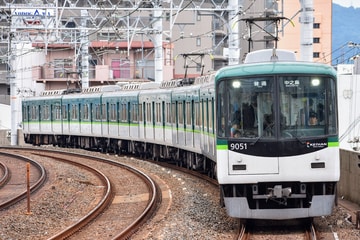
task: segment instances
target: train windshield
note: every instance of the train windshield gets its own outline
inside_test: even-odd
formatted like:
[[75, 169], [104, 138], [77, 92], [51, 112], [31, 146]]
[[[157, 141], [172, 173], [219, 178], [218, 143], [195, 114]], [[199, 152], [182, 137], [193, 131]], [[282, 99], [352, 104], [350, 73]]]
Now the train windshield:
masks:
[[281, 76], [269, 76], [229, 79], [224, 80], [219, 82], [217, 96], [218, 122], [217, 133], [219, 137], [232, 138], [252, 138], [256, 139], [263, 138], [295, 138], [314, 137], [337, 134], [336, 84], [334, 79], [322, 76], [311, 76], [307, 75], [291, 76]]

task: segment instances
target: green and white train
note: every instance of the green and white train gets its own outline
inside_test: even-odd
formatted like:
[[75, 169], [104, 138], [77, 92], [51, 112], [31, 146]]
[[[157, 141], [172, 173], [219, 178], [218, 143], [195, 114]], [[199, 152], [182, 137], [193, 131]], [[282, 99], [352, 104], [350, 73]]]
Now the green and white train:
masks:
[[245, 64], [226, 67], [212, 74], [192, 79], [175, 80], [159, 83], [133, 83], [113, 86], [91, 87], [78, 92], [70, 93], [66, 91], [48, 91], [39, 96], [22, 99], [24, 141], [35, 145], [50, 144], [62, 147], [73, 147], [118, 153], [131, 153], [156, 160], [174, 162], [179, 165], [206, 173], [218, 180], [220, 187], [220, 199], [230, 216], [245, 219], [281, 219], [308, 218], [331, 214], [336, 194], [336, 184], [339, 179], [340, 169], [339, 164], [336, 74], [333, 68], [325, 64], [297, 62], [293, 54], [282, 50], [262, 50], [248, 54]]

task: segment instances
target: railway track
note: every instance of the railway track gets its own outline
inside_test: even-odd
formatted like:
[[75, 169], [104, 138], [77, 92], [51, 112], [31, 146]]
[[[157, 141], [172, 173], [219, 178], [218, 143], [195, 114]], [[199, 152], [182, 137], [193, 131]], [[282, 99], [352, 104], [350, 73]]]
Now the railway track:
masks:
[[279, 223], [274, 224], [270, 221], [268, 221], [267, 226], [258, 226], [255, 220], [248, 223], [240, 221], [239, 228], [238, 237], [237, 235], [237, 240], [263, 240], [265, 239], [270, 240], [274, 239], [275, 240], [299, 239], [309, 240], [317, 240], [317, 233], [315, 228], [313, 224], [306, 220], [298, 220], [295, 225], [289, 225], [285, 223], [281, 223], [279, 226]]
[[[306, 233], [305, 228], [297, 233], [290, 233], [292, 232], [286, 234], [287, 238], [283, 234], [279, 236], [276, 235], [276, 232], [269, 232], [265, 234], [256, 234], [250, 227], [244, 228], [240, 231], [244, 233], [242, 235], [246, 234], [249, 236], [246, 238], [244, 238], [239, 235], [237, 239], [281, 239], [295, 239], [293, 238], [300, 239], [317, 239], [315, 238], [310, 238], [306, 235], [312, 236], [310, 235], [316, 236], [313, 230], [307, 230], [308, 233]], [[84, 151], [80, 152], [85, 152], [85, 158], [91, 158], [92, 156], [89, 157], [88, 154], [92, 154], [95, 156], [103, 156], [107, 159], [104, 160], [112, 159], [114, 161], [120, 161], [127, 165], [129, 164], [133, 166], [138, 169], [144, 169], [141, 171], [147, 172], [147, 168], [143, 168], [144, 164], [144, 161], [135, 160], [130, 157], [126, 160], [122, 159], [120, 160], [118, 156], [114, 156], [108, 155], [104, 156], [103, 154]], [[192, 171], [188, 169], [181, 168], [174, 165], [169, 164], [160, 162], [155, 162], [162, 166], [167, 168], [171, 168], [175, 170], [179, 170], [182, 172], [186, 172], [201, 178], [203, 178], [210, 182], [216, 186], [217, 186], [217, 182], [214, 180], [197, 172]], [[70, 236], [69, 239], [86, 239], [83, 234], [89, 231], [87, 227], [92, 228], [97, 228], [91, 223], [83, 228], [74, 235]], [[152, 228], [152, 234], [148, 236], [155, 236], [155, 227], [153, 228], [152, 226], [146, 225], [146, 230], [140, 230], [139, 234], [135, 234], [135, 239], [146, 239], [141, 236], [147, 236], [145, 232]], [[118, 205], [121, 201], [125, 202], [130, 201], [131, 197], [119, 196], [115, 196], [112, 200], [117, 202]], [[160, 228], [168, 229], [165, 231], [170, 231], [171, 228], [167, 225], [165, 225], [162, 227], [160, 223], [163, 223], [159, 219], [155, 220], [148, 221], [156, 224], [156, 228]], [[234, 231], [231, 238], [220, 238], [223, 239], [234, 239], [233, 237], [236, 235], [235, 230], [238, 225], [235, 223], [233, 226]], [[132, 232], [138, 231], [130, 226], [128, 236], [132, 236]], [[319, 229], [319, 237], [323, 237], [324, 233], [324, 229]], [[66, 158], [71, 158], [72, 154], [68, 154], [66, 153], [60, 152], [61, 154], [66, 155]], [[166, 219], [173, 223], [175, 220], [170, 220], [172, 218], [168, 215], [166, 215]], [[134, 194], [132, 198], [138, 198], [142, 195], [138, 195]], [[117, 218], [116, 221], [123, 221], [123, 218]], [[167, 172], [168, 170], [160, 170], [163, 168], [156, 168], [161, 171]], [[155, 161], [148, 161], [149, 163], [144, 165], [149, 165]], [[173, 179], [177, 173], [171, 173]], [[104, 239], [98, 235], [93, 235], [100, 239]], [[171, 193], [174, 197], [175, 188]], [[38, 155], [36, 156], [40, 157], [40, 153], [35, 153]], [[188, 236], [192, 234], [184, 234], [184, 236]], [[103, 157], [98, 157], [94, 159], [100, 159]], [[184, 216], [179, 218], [185, 220]], [[111, 240], [116, 236], [112, 235]], [[192, 224], [190, 228], [195, 228]], [[125, 183], [124, 181], [123, 185], [127, 184], [130, 182]], [[137, 162], [135, 165], [131, 163]], [[197, 180], [191, 182], [199, 182]], [[182, 214], [174, 214], [178, 216]], [[43, 239], [50, 239], [48, 237]], [[166, 213], [162, 213], [164, 214], [168, 214], [165, 210]], [[331, 239], [337, 239], [335, 238], [328, 238]], [[177, 178], [175, 181], [179, 181]], [[122, 238], [121, 236], [117, 238]], [[196, 237], [192, 239], [197, 239]], [[230, 234], [230, 231], [227, 233]], [[164, 199], [166, 199], [166, 195]], [[113, 218], [115, 218], [114, 216], [113, 214]], [[219, 220], [215, 220], [215, 222], [217, 221]], [[78, 152], [78, 150], [75, 151]], [[136, 202], [133, 203], [136, 204]], [[185, 205], [188, 206], [190, 205]], [[0, 224], [1, 226], [1, 221]], [[206, 235], [201, 235], [204, 236]], [[40, 239], [42, 238], [37, 238]], [[181, 188], [180, 191], [181, 192]]]
[[0, 188], [4, 186], [7, 181], [8, 181], [10, 177], [9, 173], [9, 169], [8, 168], [4, 163], [0, 162], [0, 173], [1, 171], [0, 180]]
[[[251, 223], [250, 227], [244, 222], [240, 220], [238, 235], [235, 239], [242, 240], [250, 240], [263, 239], [261, 240], [268, 239], [266, 240], [272, 239], [276, 240], [287, 239], [292, 239], [317, 240], [317, 234], [314, 225], [309, 223], [308, 221], [299, 221], [299, 225], [289, 228], [285, 230], [280, 227], [279, 230], [277, 227], [275, 231], [267, 230], [268, 232], [264, 234], [260, 232], [264, 230], [257, 231]], [[162, 162], [154, 162], [161, 166], [183, 172], [209, 182], [211, 184], [218, 187], [218, 182], [214, 179], [208, 176], [198, 172], [179, 166]], [[286, 234], [283, 233], [286, 232]]]
[[[44, 159], [44, 161], [60, 161], [67, 164], [76, 165], [77, 168], [85, 169], [95, 175], [101, 180], [104, 193], [96, 206], [83, 216], [65, 227], [59, 232], [55, 233], [45, 239], [80, 239], [78, 238], [87, 239], [98, 235], [102, 240], [107, 238], [112, 239], [122, 239], [127, 238], [133, 234], [156, 210], [161, 200], [161, 194], [156, 183], [145, 174], [133, 168], [117, 162], [111, 161], [107, 159], [95, 157], [88, 155], [82, 155], [59, 151], [52, 151], [36, 149], [12, 149], [12, 151], [22, 152], [21, 154], [38, 158]], [[134, 185], [139, 185], [138, 189], [132, 185], [132, 190], [120, 185], [119, 181], [126, 181], [132, 181]], [[101, 233], [104, 222], [108, 223], [107, 226], [111, 230]], [[126, 195], [129, 194], [134, 198], [141, 196], [141, 202], [137, 201], [131, 202], [131, 197]], [[125, 214], [127, 218], [120, 222], [114, 222], [113, 219], [121, 219]], [[131, 213], [125, 213], [127, 209], [135, 210]], [[96, 170], [101, 168], [102, 171]], [[127, 194], [123, 192], [127, 190]]]
[[[3, 174], [0, 180], [0, 189], [2, 194], [0, 196], [0, 210], [5, 209], [17, 203], [27, 197], [28, 193], [27, 188], [26, 171], [28, 162], [30, 165], [29, 169], [31, 173], [31, 177], [29, 180], [29, 189], [30, 193], [32, 193], [39, 189], [46, 179], [46, 174], [45, 170], [42, 165], [32, 159], [21, 156], [20, 155], [2, 152], [0, 156], [2, 160], [1, 167]], [[19, 173], [19, 169], [24, 174]]]

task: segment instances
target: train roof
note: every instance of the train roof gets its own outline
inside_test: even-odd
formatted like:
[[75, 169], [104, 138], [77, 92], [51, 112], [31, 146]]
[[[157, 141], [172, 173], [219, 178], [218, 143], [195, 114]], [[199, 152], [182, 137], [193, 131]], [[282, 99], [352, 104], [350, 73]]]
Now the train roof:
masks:
[[329, 65], [324, 64], [320, 63], [306, 62], [286, 62], [277, 61], [273, 62], [251, 63], [225, 67], [219, 70], [216, 76], [216, 82], [221, 78], [228, 77], [233, 77], [254, 76], [258, 75], [279, 74], [307, 74], [330, 75], [336, 78], [336, 72], [334, 68]]
[[44, 95], [30, 96], [26, 96], [21, 100], [24, 101], [43, 101], [52, 100], [56, 101], [57, 99], [61, 99], [62, 97], [62, 95], [60, 94], [57, 94], [53, 95]]
[[102, 85], [100, 86], [95, 86], [84, 88], [82, 89], [82, 93], [92, 93], [109, 92], [119, 91], [121, 90], [121, 86], [117, 85]]
[[217, 72], [216, 79], [217, 80], [224, 77], [236, 77], [261, 75], [274, 74], [300, 74], [305, 73], [323, 75], [331, 75], [336, 77], [336, 72], [334, 68], [329, 65], [321, 63], [306, 62], [296, 61], [295, 53], [287, 50], [277, 49], [265, 49], [256, 51], [247, 54], [244, 64], [236, 65], [225, 67], [221, 69]]
[[280, 49], [261, 49], [263, 50], [259, 50], [252, 52], [248, 53], [246, 56], [244, 63], [256, 63], [260, 62], [279, 61], [289, 61], [293, 62], [296, 61], [296, 56], [294, 52], [286, 50]]

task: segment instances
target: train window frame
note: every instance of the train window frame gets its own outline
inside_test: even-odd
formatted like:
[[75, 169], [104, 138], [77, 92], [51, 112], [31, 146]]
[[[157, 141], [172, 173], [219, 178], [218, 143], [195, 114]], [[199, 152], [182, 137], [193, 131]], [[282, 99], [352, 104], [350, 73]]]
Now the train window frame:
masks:
[[186, 104], [185, 109], [186, 125], [191, 126], [192, 124], [192, 109], [191, 102], [188, 101], [184, 104]]
[[70, 115], [72, 121], [76, 120], [79, 120], [79, 111], [78, 107], [79, 108], [78, 104], [74, 103], [76, 104], [72, 104], [71, 107], [71, 117]]
[[[316, 137], [328, 135], [333, 135], [337, 134], [338, 128], [336, 104], [331, 104], [334, 100], [336, 103], [336, 84], [334, 79], [327, 76], [299, 74], [296, 76], [287, 76], [289, 79], [279, 76], [280, 97], [283, 92], [292, 96], [291, 98], [283, 99], [279, 99], [286, 103], [285, 110], [290, 104], [290, 110], [287, 111], [289, 122], [286, 129], [280, 129], [280, 135], [284, 138], [291, 138]], [[285, 82], [293, 84], [288, 86], [284, 85], [284, 86], [280, 83]], [[288, 80], [292, 78], [296, 80]], [[290, 118], [294, 115], [294, 119]], [[294, 84], [297, 86], [292, 86]]]
[[109, 120], [112, 122], [116, 122], [117, 120], [117, 113], [116, 115], [117, 109], [117, 103], [111, 102], [107, 104], [111, 105], [109, 107]]
[[64, 120], [68, 120], [68, 112], [67, 108], [68, 110], [68, 106], [67, 104], [63, 104], [61, 107], [61, 118]]
[[127, 107], [127, 112], [126, 110], [127, 114], [127, 123], [130, 123], [131, 121], [131, 106], [132, 106], [130, 102], [127, 101], [126, 103]]
[[153, 120], [152, 117], [152, 103], [147, 102], [146, 104], [145, 102], [146, 106], [146, 110], [145, 114], [146, 116], [145, 123], [150, 124], [151, 124]]
[[178, 122], [179, 127], [182, 126], [180, 127], [184, 127], [185, 122], [184, 121], [184, 101], [178, 101], [177, 107], [178, 106], [177, 110]]
[[205, 127], [206, 123], [205, 116], [204, 101], [204, 99], [201, 99], [200, 105], [201, 117], [201, 131], [203, 132], [205, 131]]
[[128, 121], [127, 110], [127, 104], [126, 102], [122, 102], [120, 105], [119, 114], [120, 112], [120, 122], [125, 123]]
[[41, 120], [50, 120], [50, 108], [48, 104], [47, 103], [41, 106]]
[[101, 108], [100, 106], [101, 110], [101, 115], [100, 113], [101, 119], [99, 120], [106, 121], [107, 121], [107, 105], [105, 103], [102, 103], [100, 104]]
[[58, 121], [61, 120], [61, 106], [58, 104], [54, 104], [53, 107], [53, 114], [54, 120]]
[[156, 125], [161, 125], [162, 121], [162, 106], [161, 102], [156, 102], [155, 105], [155, 121]]
[[172, 105], [171, 110], [172, 114], [170, 114], [174, 117], [171, 118], [171, 123], [177, 127], [177, 117], [178, 119], [176, 112], [177, 114], [177, 103], [176, 101], [171, 104]]
[[267, 96], [271, 96], [271, 99], [276, 100], [275, 91], [275, 75], [258, 75], [260, 76], [227, 78], [219, 81], [216, 87], [217, 92], [216, 93], [217, 98], [216, 105], [218, 112], [216, 123], [217, 128], [216, 133], [218, 137], [233, 138], [255, 139], [262, 138], [273, 139], [276, 137], [276, 133], [275, 129], [264, 130], [265, 116], [275, 116], [276, 114], [271, 114], [271, 106], [273, 101], [264, 103], [259, 105], [261, 99], [267, 100]]
[[138, 115], [139, 119], [138, 117], [139, 122], [143, 122], [143, 113], [144, 115], [143, 110], [143, 104], [141, 103], [138, 104], [138, 108], [139, 112]]
[[42, 121], [46, 119], [46, 114], [47, 116], [46, 109], [46, 105], [40, 105], [39, 109], [40, 113], [40, 121]]
[[166, 102], [166, 120], [165, 118], [166, 124], [171, 124], [172, 122], [172, 113], [171, 115], [172, 111], [171, 106], [172, 106], [170, 102]]
[[[257, 104], [257, 119], [258, 125], [263, 126], [266, 119], [266, 114], [270, 115], [269, 109], [270, 104], [263, 104], [272, 102], [276, 104], [275, 110], [272, 114], [273, 118], [277, 124], [271, 131], [265, 132], [262, 127], [258, 127], [257, 134], [246, 136], [240, 134], [240, 138], [255, 138], [259, 137], [264, 138], [293, 139], [315, 137], [323, 137], [327, 135], [336, 135], [338, 131], [337, 108], [334, 102], [334, 98], [336, 103], [336, 79], [327, 75], [309, 74], [286, 74], [257, 76], [260, 77], [274, 79], [268, 84], [264, 84], [263, 86], [267, 85], [268, 89], [264, 91], [261, 84], [256, 86], [257, 96], [256, 100]], [[246, 78], [220, 80], [217, 86], [217, 95], [218, 101], [216, 105], [219, 109], [219, 116], [217, 120], [217, 126], [224, 128], [217, 131], [218, 137], [229, 137], [230, 131], [226, 129], [230, 127], [231, 116], [230, 115], [233, 105], [230, 104], [232, 100], [231, 96], [236, 94], [228, 91], [225, 89], [231, 87], [231, 81], [241, 81]], [[300, 125], [299, 115], [302, 108], [309, 115]], [[310, 119], [310, 115], [317, 116], [323, 116], [319, 121]], [[243, 81], [234, 87], [245, 86]], [[256, 80], [256, 78], [248, 78], [250, 82]], [[241, 118], [241, 127], [245, 127]], [[245, 88], [241, 94], [246, 94]], [[266, 93], [271, 99], [267, 100]], [[241, 116], [246, 115], [242, 112]], [[205, 122], [203, 125], [208, 126]], [[244, 132], [241, 128], [240, 132]], [[313, 103], [310, 103], [312, 99]]]
[[140, 106], [136, 103], [132, 103], [131, 114], [132, 112], [132, 117], [131, 121], [134, 123], [138, 123], [139, 121], [139, 115], [138, 106]]
[[210, 127], [209, 132], [211, 132], [213, 135], [215, 132], [215, 125], [214, 127], [215, 123], [214, 118], [215, 117], [214, 112], [214, 98], [212, 97], [212, 98], [208, 100], [210, 101], [209, 108], [209, 117], [210, 115], [209, 124]]
[[29, 106], [27, 105], [23, 105], [22, 108], [22, 117], [23, 121], [27, 122], [29, 120], [28, 118], [29, 110]]
[[210, 131], [210, 118], [209, 115], [210, 117], [209, 113], [210, 115], [210, 110], [209, 105], [210, 107], [209, 100], [210, 99], [206, 98], [205, 105], [205, 120], [206, 118], [205, 126], [205, 130], [208, 134]]
[[[198, 115], [200, 112], [199, 107], [200, 109], [199, 103], [198, 101], [194, 101], [194, 116], [198, 116]], [[194, 120], [194, 124], [196, 128], [200, 127], [201, 117], [195, 117]]]
[[82, 106], [82, 108], [81, 115], [82, 115], [81, 119], [84, 121], [89, 121], [90, 119], [89, 108], [90, 108], [88, 103], [84, 103]]
[[161, 124], [163, 128], [166, 124], [166, 120], [167, 112], [166, 105], [165, 101], [162, 101], [161, 104], [161, 109], [162, 109], [160, 113], [161, 115]]
[[[335, 79], [330, 78], [328, 82], [331, 85], [326, 89], [328, 90], [326, 94], [329, 100], [329, 104], [324, 105], [327, 106], [324, 110], [328, 113], [325, 113], [325, 117], [328, 116], [328, 121], [329, 125], [327, 130], [329, 135], [334, 135], [338, 134], [339, 127], [338, 116], [337, 100], [337, 85]], [[330, 93], [329, 90], [333, 90]]]
[[31, 120], [39, 120], [39, 106], [37, 105], [32, 105], [31, 108], [31, 113], [30, 117], [31, 115]]
[[153, 100], [151, 103], [152, 110], [151, 111], [152, 120], [151, 118], [151, 123], [153, 127], [155, 126], [156, 116], [155, 116], [156, 114], [155, 103]]
[[95, 121], [101, 121], [101, 105], [97, 103], [96, 105], [95, 103]]

